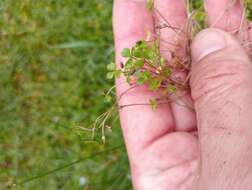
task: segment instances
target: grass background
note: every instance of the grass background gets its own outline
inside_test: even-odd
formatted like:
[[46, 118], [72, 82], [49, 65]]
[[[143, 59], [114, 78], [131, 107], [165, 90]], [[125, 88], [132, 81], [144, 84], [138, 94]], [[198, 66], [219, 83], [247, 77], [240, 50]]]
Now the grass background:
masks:
[[[74, 129], [76, 125], [86, 126], [95, 120], [97, 116], [108, 108], [109, 104], [104, 102], [102, 93], [111, 86], [112, 82], [105, 80], [106, 70], [106, 64], [113, 59], [113, 48], [111, 19], [112, 9], [112, 0], [45, 0], [41, 1], [27, 0], [0, 0], [0, 117], [0, 189], [6, 189], [12, 184], [18, 184], [13, 189], [36, 190], [77, 189], [96, 190], [106, 189], [113, 190], [131, 189], [127, 159], [124, 147], [120, 147], [114, 151], [105, 153], [82, 160], [72, 166], [43, 177], [39, 176], [47, 172], [83, 158], [97, 152], [112, 148], [123, 143], [119, 127], [116, 123], [115, 132], [110, 135], [106, 146], [95, 143], [89, 143], [85, 140], [92, 135]], [[82, 187], [79, 180], [83, 177], [88, 180], [88, 185]], [[40, 178], [34, 179], [29, 179], [36, 176]]]
[[[113, 59], [113, 49], [111, 17], [112, 13], [112, 0], [45, 0], [41, 1], [33, 0], [0, 0], [0, 138], [0, 189], [39, 190], [80, 190], [132, 190], [130, 179], [127, 156], [123, 144], [121, 132], [118, 123], [114, 123], [114, 132], [109, 134], [106, 146], [96, 143], [86, 142], [90, 135], [75, 129], [77, 125], [87, 126], [95, 120], [99, 114], [105, 111], [110, 105], [104, 101], [102, 94], [113, 84], [105, 79], [106, 71], [106, 64]], [[85, 179], [89, 182], [83, 187], [80, 183], [80, 179]], [[202, 4], [198, 0], [194, 2], [194, 6], [198, 7]], [[103, 153], [95, 154], [103, 151], [108, 151]], [[118, 147], [112, 151], [112, 147]]]

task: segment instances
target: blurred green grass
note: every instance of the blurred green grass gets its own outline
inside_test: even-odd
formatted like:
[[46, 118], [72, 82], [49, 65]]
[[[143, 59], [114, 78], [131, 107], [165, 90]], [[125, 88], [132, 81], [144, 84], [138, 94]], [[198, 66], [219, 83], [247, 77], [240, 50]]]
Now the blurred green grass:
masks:
[[[8, 185], [19, 182], [44, 173], [67, 164], [96, 152], [105, 150], [123, 143], [119, 126], [115, 123], [115, 131], [111, 134], [105, 147], [94, 143], [87, 143], [85, 139], [92, 135], [79, 132], [73, 128], [77, 125], [86, 126], [95, 120], [97, 116], [108, 108], [109, 104], [104, 102], [102, 93], [113, 84], [105, 80], [107, 62], [113, 59], [113, 48], [111, 18], [112, 10], [112, 0], [103, 1], [99, 0], [45, 0], [41, 1], [27, 0], [1, 0], [0, 5], [0, 111], [0, 189], [6, 189]], [[84, 160], [60, 171], [54, 172], [47, 176], [32, 180], [23, 184], [18, 184], [15, 189], [34, 190], [79, 189], [98, 190], [102, 189], [117, 190], [131, 189], [127, 159], [124, 147], [120, 147], [119, 149]], [[84, 176], [88, 181], [88, 185], [84, 187], [80, 185], [80, 181]]]
[[[105, 80], [106, 72], [106, 64], [113, 59], [113, 48], [111, 19], [112, 11], [112, 0], [45, 0], [41, 1], [31, 0], [1, 0], [0, 5], [0, 124], [1, 129], [0, 136], [0, 189], [39, 190], [71, 189], [76, 190], [119, 190], [132, 189], [129, 174], [128, 162], [124, 146], [95, 156], [94, 154], [123, 144], [121, 132], [118, 123], [114, 123], [114, 132], [108, 135], [106, 147], [96, 143], [89, 143], [85, 140], [91, 135], [76, 130], [74, 126], [81, 125], [86, 126], [93, 122], [99, 114], [105, 111], [111, 105], [104, 102], [102, 94], [106, 90], [110, 88], [113, 82]], [[192, 8], [202, 7], [202, 1], [193, 1]], [[82, 187], [80, 182], [84, 179], [88, 179], [88, 184]], [[203, 24], [203, 16], [198, 18]], [[16, 187], [7, 187], [17, 183]], [[251, 18], [250, 9], [247, 16]], [[61, 168], [69, 164], [69, 167]], [[250, 6], [252, 1], [248, 1]]]

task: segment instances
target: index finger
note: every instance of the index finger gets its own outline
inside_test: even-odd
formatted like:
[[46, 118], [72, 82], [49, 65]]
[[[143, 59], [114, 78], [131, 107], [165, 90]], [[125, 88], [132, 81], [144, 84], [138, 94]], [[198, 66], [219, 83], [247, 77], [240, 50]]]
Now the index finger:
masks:
[[[126, 107], [120, 110], [120, 115], [123, 132], [130, 159], [133, 160], [135, 155], [144, 148], [160, 137], [174, 130], [173, 119], [169, 105], [169, 104], [158, 105], [157, 110], [153, 111], [150, 106], [142, 105]], [[151, 13], [146, 9], [146, 1], [120, 0], [115, 0], [114, 5], [114, 13], [113, 18], [114, 32], [116, 55], [116, 61], [119, 65], [122, 60], [120, 53], [123, 48], [134, 46], [135, 42], [145, 38], [146, 34], [146, 31], [154, 32], [154, 25]], [[119, 105], [148, 104], [151, 98], [160, 96], [156, 93], [149, 92], [147, 88], [143, 86], [139, 86], [128, 91], [127, 90], [131, 87], [126, 82], [124, 78], [119, 78], [117, 82], [117, 91], [118, 96], [126, 91], [127, 91], [119, 101]]]

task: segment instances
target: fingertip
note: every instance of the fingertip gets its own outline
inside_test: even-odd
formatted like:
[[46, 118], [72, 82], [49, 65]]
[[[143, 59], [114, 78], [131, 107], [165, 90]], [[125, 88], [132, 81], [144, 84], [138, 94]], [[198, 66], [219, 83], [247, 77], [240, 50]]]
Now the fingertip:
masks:
[[192, 46], [192, 57], [193, 63], [197, 63], [198, 62], [202, 59], [208, 55], [225, 48], [227, 45], [226, 38], [226, 34], [224, 34], [221, 30], [215, 29], [206, 29], [197, 34], [193, 41]]
[[242, 0], [206, 0], [204, 1], [205, 7], [205, 9], [208, 15], [208, 22], [211, 27], [215, 27], [218, 28], [231, 32], [237, 30], [240, 26], [242, 22], [244, 11], [244, 4]]
[[240, 44], [233, 36], [226, 32], [222, 30], [215, 28], [210, 28], [202, 31], [196, 35], [191, 45], [192, 59], [193, 64], [200, 62], [203, 59], [215, 53], [222, 52], [222, 54], [225, 54], [224, 50], [226, 50], [226, 54], [225, 57], [228, 56], [232, 55], [233, 57], [237, 54], [238, 56], [238, 53], [240, 58], [242, 54], [243, 59], [247, 59], [247, 55], [244, 48], [240, 45]]
[[153, 31], [153, 23], [152, 14], [148, 11], [146, 7], [146, 3], [144, 1], [122, 0], [116, 0], [114, 3], [113, 20], [114, 36], [116, 43], [133, 37], [140, 38], [142, 38], [145, 34], [147, 29], [148, 30]]

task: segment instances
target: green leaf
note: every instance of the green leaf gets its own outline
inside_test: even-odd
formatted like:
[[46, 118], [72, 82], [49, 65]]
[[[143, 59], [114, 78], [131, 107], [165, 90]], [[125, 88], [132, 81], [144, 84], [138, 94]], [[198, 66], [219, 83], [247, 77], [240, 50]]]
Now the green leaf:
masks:
[[107, 102], [111, 102], [112, 98], [110, 95], [106, 95], [105, 98], [106, 103]]
[[132, 52], [133, 56], [139, 58], [141, 58], [143, 55], [142, 50], [139, 48], [134, 48]]
[[116, 70], [114, 71], [114, 75], [117, 79], [118, 78], [121, 76], [121, 70]]
[[143, 85], [146, 81], [143, 77], [139, 77], [137, 80], [137, 84], [139, 85]]
[[128, 59], [126, 63], [125, 64], [124, 68], [129, 69], [133, 67], [133, 60], [132, 59]]
[[152, 11], [154, 7], [154, 0], [147, 0], [147, 7], [149, 11]]
[[177, 87], [174, 85], [169, 85], [169, 87], [168, 87], [170, 92], [175, 93], [177, 92]]
[[163, 90], [162, 91], [163, 95], [166, 95], [172, 93], [176, 93], [177, 91], [177, 87], [174, 85], [169, 85]]
[[131, 57], [131, 52], [129, 48], [124, 48], [121, 54], [123, 58], [124, 57], [127, 58]]
[[151, 74], [147, 71], [142, 72], [138, 73], [138, 77], [137, 82], [138, 85], [141, 85], [147, 82], [151, 79]]
[[113, 79], [114, 77], [114, 72], [111, 72], [107, 73], [107, 74], [106, 78], [109, 79]]
[[148, 71], [144, 71], [142, 74], [143, 76], [146, 80], [150, 80], [151, 78], [151, 73]]
[[138, 68], [142, 68], [143, 67], [145, 62], [144, 59], [139, 59], [135, 61], [135, 66]]
[[157, 106], [157, 100], [155, 99], [150, 99], [150, 103], [152, 110], [156, 110]]
[[152, 78], [149, 83], [149, 88], [151, 91], [155, 91], [156, 90], [160, 87], [161, 83], [161, 80], [153, 78]]
[[165, 67], [163, 70], [163, 73], [166, 74], [164, 75], [168, 77], [169, 76], [173, 73], [172, 72], [170, 68]]
[[148, 47], [147, 42], [143, 40], [141, 40], [137, 42], [136, 45], [138, 47], [142, 49], [144, 49]]
[[162, 56], [160, 59], [160, 65], [163, 66], [165, 65], [165, 60]]
[[128, 76], [126, 78], [127, 83], [130, 85], [131, 85], [131, 78], [132, 77]]
[[154, 49], [148, 48], [146, 48], [143, 52], [143, 54], [144, 58], [152, 60], [154, 58], [155, 54], [156, 53], [152, 50]]
[[107, 65], [107, 69], [110, 71], [114, 71], [116, 68], [116, 66], [114, 62], [111, 62], [111, 63]]

